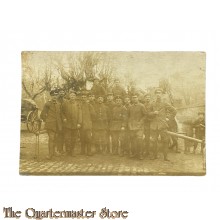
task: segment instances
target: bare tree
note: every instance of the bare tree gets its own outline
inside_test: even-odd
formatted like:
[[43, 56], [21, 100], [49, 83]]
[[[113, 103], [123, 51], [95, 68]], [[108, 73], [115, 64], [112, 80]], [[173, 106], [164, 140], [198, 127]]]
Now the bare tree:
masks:
[[34, 100], [44, 92], [46, 91], [50, 91], [51, 88], [54, 83], [52, 77], [52, 71], [49, 65], [45, 67], [44, 71], [35, 68], [31, 63], [32, 55], [31, 53], [23, 53], [22, 56], [23, 56], [23, 60], [22, 67], [23, 71], [22, 84], [22, 88], [27, 97], [33, 100]]

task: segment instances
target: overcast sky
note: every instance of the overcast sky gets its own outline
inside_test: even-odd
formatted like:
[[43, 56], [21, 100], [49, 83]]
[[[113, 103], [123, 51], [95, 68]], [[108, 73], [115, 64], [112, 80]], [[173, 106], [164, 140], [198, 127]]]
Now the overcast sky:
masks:
[[[103, 57], [111, 62], [114, 67], [116, 76], [117, 74], [121, 79], [125, 79], [129, 77], [136, 80], [139, 87], [144, 88], [148, 86], [158, 86], [158, 80], [162, 77], [167, 77], [171, 74], [178, 73], [183, 74], [187, 74], [189, 78], [193, 74], [205, 73], [205, 52], [103, 52]], [[49, 60], [49, 56], [55, 55], [64, 61], [66, 59], [62, 59], [68, 54], [77, 54], [77, 52], [34, 52], [32, 61], [34, 65], [43, 68], [45, 64]]]

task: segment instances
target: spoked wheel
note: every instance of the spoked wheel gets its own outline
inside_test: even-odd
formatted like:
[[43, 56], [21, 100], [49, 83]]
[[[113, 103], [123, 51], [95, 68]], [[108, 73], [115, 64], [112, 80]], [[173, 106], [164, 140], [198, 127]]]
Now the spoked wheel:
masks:
[[41, 126], [41, 122], [38, 115], [38, 109], [36, 109], [28, 113], [27, 118], [27, 122], [26, 120], [27, 126], [28, 131], [32, 133], [36, 133], [36, 132], [40, 131]]

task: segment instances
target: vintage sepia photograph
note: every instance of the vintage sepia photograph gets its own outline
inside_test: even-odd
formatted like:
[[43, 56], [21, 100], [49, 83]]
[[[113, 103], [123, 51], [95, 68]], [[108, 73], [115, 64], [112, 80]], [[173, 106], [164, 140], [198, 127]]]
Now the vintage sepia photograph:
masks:
[[118, 52], [109, 51], [67, 52], [28, 51], [21, 54], [22, 68], [22, 90], [20, 140], [20, 175], [27, 175], [130, 175], [135, 176], [139, 175], [202, 176], [206, 174], [205, 114], [206, 52]]

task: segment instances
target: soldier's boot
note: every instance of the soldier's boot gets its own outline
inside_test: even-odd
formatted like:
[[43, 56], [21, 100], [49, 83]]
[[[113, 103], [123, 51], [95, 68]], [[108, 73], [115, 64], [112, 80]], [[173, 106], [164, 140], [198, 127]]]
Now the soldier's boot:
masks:
[[71, 156], [73, 157], [77, 156], [75, 154], [75, 146], [73, 146], [71, 150]]
[[95, 145], [96, 153], [99, 154], [100, 152], [100, 145], [98, 144]]
[[80, 154], [83, 155], [85, 155], [85, 147], [86, 149], [85, 145], [87, 145], [85, 143], [81, 143], [81, 150]]
[[103, 144], [102, 147], [102, 154], [105, 155], [107, 154], [107, 144]]
[[139, 159], [142, 160], [143, 160], [143, 143], [142, 139], [138, 139], [137, 142], [138, 156]]
[[119, 154], [122, 158], [124, 156], [125, 152], [125, 145], [124, 141], [121, 141], [120, 148], [120, 154]]
[[87, 144], [87, 154], [88, 156], [92, 156], [91, 145], [92, 144]]
[[153, 157], [150, 159], [154, 159], [153, 160], [158, 158], [157, 153], [158, 155], [158, 146], [157, 141], [154, 141], [153, 144]]
[[164, 143], [163, 150], [164, 161], [171, 161], [167, 158], [168, 150], [169, 145], [168, 147], [169, 143]]

